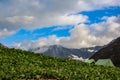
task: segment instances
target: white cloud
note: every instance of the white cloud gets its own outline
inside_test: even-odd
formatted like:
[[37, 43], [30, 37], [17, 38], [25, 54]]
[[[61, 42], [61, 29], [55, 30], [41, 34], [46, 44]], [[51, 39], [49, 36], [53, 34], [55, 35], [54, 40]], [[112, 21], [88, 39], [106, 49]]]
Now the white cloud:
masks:
[[[52, 45], [59, 44], [59, 39], [60, 41], [59, 37], [58, 39], [56, 35], [52, 35], [46, 38], [41, 38], [38, 40], [37, 41], [37, 45], [40, 46], [45, 46], [47, 44], [48, 45]], [[49, 41], [48, 42], [48, 40], [49, 40]]]
[[82, 15], [76, 15], [66, 16], [66, 14], [69, 14], [84, 11], [94, 10], [103, 8], [113, 6], [120, 6], [120, 0], [100, 0], [102, 1], [94, 0], [49, 0], [51, 1], [45, 0], [9, 0], [11, 1], [0, 2], [0, 26], [1, 24], [0, 29], [8, 28], [6, 29], [10, 30], [13, 29], [15, 30], [23, 28], [29, 29], [34, 28], [50, 26], [55, 25], [63, 25], [72, 24], [76, 24], [80, 22], [85, 22], [86, 20], [86, 16]]
[[[41, 38], [38, 40], [33, 43], [35, 44], [32, 44], [35, 47], [46, 45], [54, 45], [56, 44], [64, 46], [70, 48], [81, 48], [85, 47], [100, 46], [104, 45], [108, 43], [112, 40], [120, 36], [120, 21], [119, 23], [120, 16], [114, 16], [110, 17], [106, 17], [105, 20], [105, 21], [102, 22], [89, 25], [83, 24], [76, 25], [73, 29], [70, 30], [70, 36], [68, 37], [58, 37], [54, 35], [50, 36], [46, 38], [45, 37]], [[32, 43], [28, 43], [30, 44]]]
[[[106, 17], [104, 22], [94, 24], [90, 25], [85, 25], [84, 23], [88, 21], [88, 17], [84, 15], [81, 14], [77, 15], [65, 15], [68, 14], [75, 13], [77, 12], [95, 10], [113, 6], [120, 6], [120, 0], [99, 0], [101, 1], [95, 0], [9, 0], [11, 1], [3, 2], [5, 3], [0, 2], [0, 37], [9, 36], [7, 35], [13, 34], [15, 30], [22, 29], [20, 28], [32, 29], [49, 26], [56, 25], [66, 25], [73, 24], [77, 26], [76, 27], [70, 31], [71, 35], [70, 37], [63, 37], [59, 38], [54, 36], [51, 36], [47, 38], [42, 38], [38, 40], [39, 44], [38, 45], [53, 44], [60, 44], [67, 47], [76, 48], [93, 46], [98, 45], [102, 45], [119, 36], [120, 32], [120, 19], [119, 15], [118, 18], [114, 16], [112, 17]], [[80, 23], [80, 25], [78, 25], [76, 24]]]
[[[20, 49], [27, 50], [31, 48], [35, 48], [33, 46], [37, 43], [32, 42], [34, 41], [25, 40], [27, 41], [19, 42], [14, 42], [12, 46], [10, 46], [18, 49]], [[36, 45], [36, 47], [37, 47], [37, 46]]]
[[67, 37], [65, 37], [60, 40], [60, 44], [62, 44], [64, 46], [71, 48], [75, 48], [88, 47], [94, 46], [96, 45], [92, 43], [95, 42], [97, 39], [94, 35], [90, 34], [90, 32], [88, 26], [84, 24], [79, 24], [81, 25], [78, 25], [73, 29], [70, 31], [71, 35], [72, 36], [65, 38]]
[[102, 1], [94, 0], [79, 0], [78, 3], [78, 7], [79, 5], [80, 9], [84, 11], [85, 10], [91, 10], [100, 9], [105, 7], [114, 6], [120, 6], [120, 2], [119, 4], [120, 0], [100, 0]]
[[15, 31], [9, 31], [5, 28], [6, 29], [0, 30], [0, 36], [1, 38], [4, 37], [11, 35], [15, 33]]
[[[87, 22], [88, 18], [89, 17], [79, 14], [77, 15], [68, 15], [70, 16], [66, 15], [58, 17], [58, 21], [57, 19], [59, 25], [64, 25], [62, 24], [67, 25], [65, 24], [69, 25], [67, 24], [71, 25], [69, 24], [75, 24]], [[57, 24], [57, 23], [56, 22], [56, 24]]]
[[[75, 28], [70, 31], [71, 35], [72, 36], [65, 38], [67, 37], [65, 37], [60, 40], [60, 44], [61, 44], [67, 47], [75, 48], [88, 47], [92, 46], [96, 46], [100, 45], [98, 46], [104, 45], [108, 43], [112, 40], [120, 36], [120, 23], [118, 22], [120, 18], [120, 16], [114, 17], [116, 16], [111, 16], [113, 17], [107, 17], [105, 21], [103, 22], [98, 23], [90, 25], [81, 24], [76, 26]], [[100, 28], [97, 28], [98, 27]]]
[[7, 21], [12, 23], [14, 24], [18, 23], [16, 24], [32, 24], [30, 23], [34, 22], [35, 18], [34, 16], [14, 16], [12, 17], [7, 17], [6, 19]]
[[34, 48], [47, 45], [52, 45], [59, 44], [59, 40], [60, 40], [56, 35], [52, 35], [48, 37], [44, 37], [39, 39], [35, 41], [26, 40], [22, 42], [14, 42], [11, 47], [13, 47], [26, 50], [33, 48]]

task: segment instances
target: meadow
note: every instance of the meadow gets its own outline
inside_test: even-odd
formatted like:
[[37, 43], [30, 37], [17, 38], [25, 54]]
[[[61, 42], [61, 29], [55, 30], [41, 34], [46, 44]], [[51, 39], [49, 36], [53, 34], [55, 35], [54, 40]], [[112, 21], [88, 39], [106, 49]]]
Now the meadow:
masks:
[[52, 57], [47, 56], [40, 54], [35, 54], [35, 53], [12, 48], [12, 49], [1, 47], [0, 48], [0, 79], [2, 79], [7, 80], [5, 79], [14, 80], [22, 79], [24, 80], [28, 79], [43, 80], [49, 79], [62, 80], [120, 80], [120, 68], [118, 67], [109, 67], [99, 66], [92, 64], [85, 63], [80, 61], [77, 61], [69, 59], [64, 59]]

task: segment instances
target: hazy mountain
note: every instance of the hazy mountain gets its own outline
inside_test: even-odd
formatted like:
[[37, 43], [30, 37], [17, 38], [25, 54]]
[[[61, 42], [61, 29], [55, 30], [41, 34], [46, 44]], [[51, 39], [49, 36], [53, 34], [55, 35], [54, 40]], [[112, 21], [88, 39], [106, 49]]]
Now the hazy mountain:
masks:
[[1, 42], [0, 45], [0, 47], [6, 47], [6, 48], [8, 47], [4, 46]]
[[116, 39], [109, 43], [108, 45], [101, 49], [97, 52], [90, 58], [92, 58], [96, 60], [101, 59], [105, 59], [110, 58], [113, 62], [115, 65], [119, 65], [120, 67], [120, 37]]
[[87, 48], [75, 49], [71, 49], [63, 47], [59, 45], [53, 45], [49, 46], [44, 46], [32, 49], [29, 49], [29, 51], [32, 51], [36, 53], [40, 53], [51, 56], [63, 58], [80, 58], [80, 57], [84, 59], [91, 57], [95, 52], [101, 48], [101, 46]]

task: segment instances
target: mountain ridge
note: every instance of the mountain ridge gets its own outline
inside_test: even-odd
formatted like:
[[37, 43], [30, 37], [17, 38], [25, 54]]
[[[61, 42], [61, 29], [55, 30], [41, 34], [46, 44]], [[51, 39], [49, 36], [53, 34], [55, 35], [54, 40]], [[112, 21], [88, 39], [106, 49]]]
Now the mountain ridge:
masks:
[[110, 58], [114, 64], [114, 65], [119, 66], [120, 66], [120, 37], [118, 37], [118, 38], [110, 42], [108, 45], [101, 49], [93, 55], [90, 59], [93, 59], [97, 61], [99, 59], [105, 59]]
[[39, 47], [32, 49], [30, 49], [28, 50], [36, 53], [43, 53], [43, 54], [55, 57], [66, 58], [72, 58], [73, 56], [73, 55], [84, 58], [84, 59], [88, 58], [94, 54], [95, 52], [101, 48], [103, 47], [101, 46], [99, 46], [87, 48], [73, 49], [68, 48], [58, 45], [52, 45], [48, 46], [45, 46]]
[[0, 47], [8, 48], [5, 46], [4, 46], [1, 42], [0, 45]]
[[99, 80], [108, 80], [106, 79], [113, 80], [120, 80], [120, 68], [116, 67], [111, 67], [99, 66], [92, 64], [87, 63], [80, 61], [78, 61], [70, 59], [66, 59], [53, 57], [47, 56], [40, 54], [35, 54], [35, 53], [23, 50], [11, 48], [8, 48], [0, 47], [0, 80], [80, 80], [78, 79], [87, 80], [94, 80], [92, 79]]

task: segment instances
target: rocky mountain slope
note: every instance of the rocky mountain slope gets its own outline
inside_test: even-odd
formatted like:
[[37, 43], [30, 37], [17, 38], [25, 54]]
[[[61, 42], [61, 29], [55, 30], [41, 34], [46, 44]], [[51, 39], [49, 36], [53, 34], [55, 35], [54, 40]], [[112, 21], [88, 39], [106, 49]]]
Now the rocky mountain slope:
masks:
[[33, 49], [30, 49], [28, 50], [36, 53], [42, 53], [46, 55], [57, 57], [64, 58], [74, 58], [75, 56], [80, 57], [82, 57], [84, 59], [91, 57], [95, 52], [101, 48], [101, 46], [87, 48], [75, 49], [71, 49], [63, 47], [59, 45], [53, 45], [49, 46], [44, 46]]
[[5, 46], [4, 46], [1, 42], [0, 45], [0, 47], [8, 48]]
[[114, 65], [119, 66], [120, 66], [120, 37], [114, 40], [109, 44], [105, 47], [101, 49], [92, 56], [91, 58], [96, 60], [101, 59], [105, 59], [109, 58], [113, 61]]

